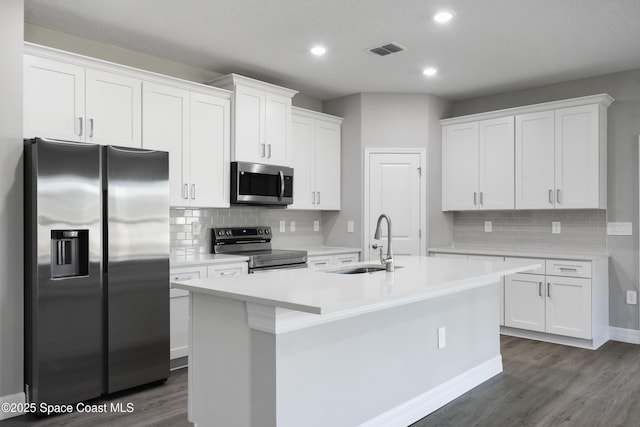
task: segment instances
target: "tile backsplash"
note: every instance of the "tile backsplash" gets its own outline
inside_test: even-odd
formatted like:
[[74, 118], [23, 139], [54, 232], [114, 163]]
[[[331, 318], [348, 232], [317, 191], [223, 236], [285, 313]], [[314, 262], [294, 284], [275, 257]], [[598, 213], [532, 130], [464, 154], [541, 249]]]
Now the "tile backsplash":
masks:
[[[531, 211], [522, 211], [455, 212], [453, 218], [454, 227], [453, 238], [454, 246], [463, 247], [533, 250], [557, 250], [573, 252], [605, 252], [607, 248], [606, 221], [606, 210], [547, 210]], [[561, 234], [551, 234], [552, 222], [561, 222]], [[485, 232], [485, 221], [492, 221], [492, 232]]]
[[[324, 244], [322, 216], [320, 211], [302, 211], [279, 208], [234, 206], [226, 209], [197, 208], [191, 209], [170, 208], [170, 229], [171, 249], [191, 248], [195, 251], [209, 253], [211, 248], [211, 228], [221, 226], [271, 226], [273, 234], [272, 247], [281, 248], [299, 248], [318, 247]], [[278, 230], [281, 219], [286, 222], [286, 230], [283, 234]], [[313, 224], [315, 220], [321, 222], [319, 231], [313, 231]], [[292, 232], [290, 227], [293, 220], [296, 230]]]

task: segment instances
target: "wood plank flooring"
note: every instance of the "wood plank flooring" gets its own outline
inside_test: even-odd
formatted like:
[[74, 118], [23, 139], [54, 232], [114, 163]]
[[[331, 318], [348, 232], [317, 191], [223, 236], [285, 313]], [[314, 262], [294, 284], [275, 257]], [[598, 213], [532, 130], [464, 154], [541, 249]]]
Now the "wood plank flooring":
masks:
[[[503, 336], [501, 342], [504, 372], [472, 390], [439, 410], [417, 422], [412, 427], [450, 426], [455, 427], [569, 426], [586, 427], [640, 426], [640, 346], [611, 341], [596, 351], [586, 350], [511, 337]], [[122, 394], [110, 399], [101, 399], [96, 402], [132, 402], [136, 410], [130, 414], [69, 414], [40, 419], [24, 416], [0, 422], [0, 427], [19, 426], [49, 427], [56, 426], [90, 426], [95, 427], [150, 426], [184, 427], [193, 425], [187, 421], [187, 369], [173, 371], [166, 384]]]

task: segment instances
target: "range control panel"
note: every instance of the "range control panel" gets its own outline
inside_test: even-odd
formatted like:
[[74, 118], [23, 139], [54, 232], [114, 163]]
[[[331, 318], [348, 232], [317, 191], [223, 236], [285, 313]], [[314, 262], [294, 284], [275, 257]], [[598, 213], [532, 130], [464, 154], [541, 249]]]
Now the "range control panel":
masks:
[[268, 226], [260, 226], [256, 227], [234, 227], [212, 228], [212, 240], [214, 244], [219, 244], [224, 242], [226, 244], [233, 243], [237, 243], [245, 241], [270, 241], [272, 236], [271, 228]]

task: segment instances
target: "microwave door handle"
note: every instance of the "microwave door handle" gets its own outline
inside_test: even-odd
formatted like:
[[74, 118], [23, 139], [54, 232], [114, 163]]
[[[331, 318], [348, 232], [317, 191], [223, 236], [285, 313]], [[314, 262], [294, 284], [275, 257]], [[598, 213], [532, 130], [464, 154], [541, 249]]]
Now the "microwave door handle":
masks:
[[285, 187], [285, 183], [283, 171], [279, 170], [281, 171], [278, 171], [280, 182], [280, 193], [278, 199], [280, 202], [283, 198], [284, 196]]

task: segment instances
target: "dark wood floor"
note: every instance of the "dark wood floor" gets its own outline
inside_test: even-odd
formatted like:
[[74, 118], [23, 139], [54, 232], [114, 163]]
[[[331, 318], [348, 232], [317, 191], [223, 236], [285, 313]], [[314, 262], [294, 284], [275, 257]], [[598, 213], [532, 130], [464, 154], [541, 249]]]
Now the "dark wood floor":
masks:
[[[611, 341], [596, 351], [586, 350], [504, 336], [501, 338], [504, 372], [467, 393], [434, 413], [415, 423], [412, 427], [445, 426], [465, 427], [560, 426], [593, 427], [640, 426], [640, 346]], [[187, 420], [187, 370], [174, 371], [165, 385], [123, 394], [109, 400], [100, 400], [96, 402], [132, 402], [136, 411], [130, 414], [71, 414], [40, 419], [24, 416], [0, 422], [0, 427], [19, 426], [49, 427], [54, 426], [168, 426], [182, 427], [191, 425]]]

